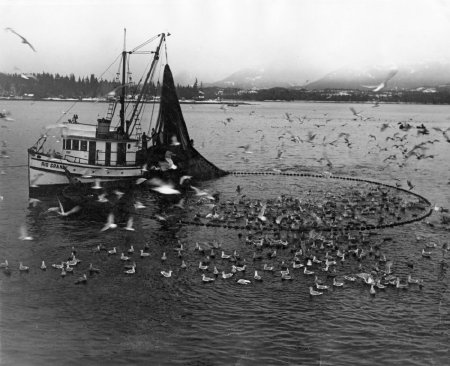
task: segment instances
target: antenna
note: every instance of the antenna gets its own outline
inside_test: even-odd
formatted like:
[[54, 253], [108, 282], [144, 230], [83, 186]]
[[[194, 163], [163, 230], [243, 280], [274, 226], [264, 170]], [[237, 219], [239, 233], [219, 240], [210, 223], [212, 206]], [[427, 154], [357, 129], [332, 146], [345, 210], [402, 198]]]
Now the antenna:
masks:
[[126, 89], [125, 85], [126, 81], [126, 34], [126, 28], [124, 28], [124, 48], [122, 52], [122, 90], [120, 98], [120, 107], [121, 105], [120, 114], [120, 123], [121, 131], [125, 133], [125, 103]]
[[126, 51], [126, 28], [124, 28], [124, 38], [123, 51]]

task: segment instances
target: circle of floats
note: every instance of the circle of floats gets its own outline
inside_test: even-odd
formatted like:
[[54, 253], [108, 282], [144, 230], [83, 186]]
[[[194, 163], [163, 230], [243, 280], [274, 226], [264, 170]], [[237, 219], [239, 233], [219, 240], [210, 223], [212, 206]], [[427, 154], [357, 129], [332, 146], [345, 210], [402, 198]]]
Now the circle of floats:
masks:
[[302, 177], [343, 180], [367, 183], [401, 191], [416, 197], [431, 207], [423, 214], [411, 219], [384, 224], [376, 225], [362, 225], [358, 227], [354, 225], [334, 226], [303, 226], [296, 229], [281, 227], [263, 227], [252, 225], [234, 225], [208, 222], [206, 223], [189, 220], [180, 220], [179, 223], [185, 225], [219, 228], [242, 230], [277, 231], [287, 231], [304, 232], [312, 230], [330, 231], [341, 230], [346, 230], [351, 231], [355, 230], [360, 231], [374, 230], [395, 227], [409, 224], [423, 220], [428, 217], [433, 213], [433, 209], [429, 200], [422, 196], [416, 193], [406, 189], [388, 184], [374, 181], [368, 179], [330, 175], [303, 173], [267, 172], [230, 171], [226, 174], [239, 176], [248, 175], [270, 175], [279, 176]]

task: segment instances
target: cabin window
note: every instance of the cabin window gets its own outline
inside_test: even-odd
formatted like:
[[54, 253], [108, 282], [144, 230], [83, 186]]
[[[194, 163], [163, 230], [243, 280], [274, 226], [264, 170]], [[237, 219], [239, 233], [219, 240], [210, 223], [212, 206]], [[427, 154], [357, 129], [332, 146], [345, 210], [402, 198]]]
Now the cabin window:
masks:
[[128, 149], [132, 148], [131, 147], [131, 144], [128, 144]]
[[80, 141], [80, 151], [87, 151], [87, 141]]
[[66, 141], [65, 139], [65, 149], [67, 150], [71, 150], [72, 146], [71, 141], [72, 143], [71, 139], [67, 139]]
[[79, 140], [73, 140], [72, 143], [72, 150], [79, 150]]

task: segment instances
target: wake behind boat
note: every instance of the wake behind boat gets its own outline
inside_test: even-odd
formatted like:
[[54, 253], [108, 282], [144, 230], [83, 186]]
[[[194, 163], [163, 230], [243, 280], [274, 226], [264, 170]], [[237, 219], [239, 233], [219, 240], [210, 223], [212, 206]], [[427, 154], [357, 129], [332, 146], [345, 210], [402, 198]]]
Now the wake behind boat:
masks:
[[[48, 129], [28, 151], [29, 177], [30, 192], [53, 189], [56, 185], [63, 187], [75, 182], [90, 184], [94, 182], [118, 184], [133, 181], [140, 177], [167, 176], [171, 177], [176, 176], [189, 175], [197, 179], [209, 179], [226, 174], [203, 157], [193, 146], [193, 142], [189, 136], [178, 99], [171, 71], [167, 63], [165, 66], [160, 98], [150, 95], [150, 88], [160, 56], [160, 50], [166, 39], [166, 34], [162, 33], [130, 51], [123, 50], [120, 76], [122, 84], [114, 90], [120, 90], [120, 98], [111, 98], [105, 117], [98, 119], [96, 124], [81, 123], [77, 114], [67, 122], [57, 124], [49, 127], [58, 129], [61, 135], [60, 142], [56, 149], [48, 148]], [[141, 53], [152, 53], [153, 57], [149, 70], [139, 83], [131, 83], [127, 74], [130, 56]], [[151, 119], [146, 134], [141, 125], [145, 103], [155, 103], [158, 99], [160, 103], [158, 118], [153, 128]], [[156, 39], [160, 39], [155, 51], [139, 51], [143, 47]]]

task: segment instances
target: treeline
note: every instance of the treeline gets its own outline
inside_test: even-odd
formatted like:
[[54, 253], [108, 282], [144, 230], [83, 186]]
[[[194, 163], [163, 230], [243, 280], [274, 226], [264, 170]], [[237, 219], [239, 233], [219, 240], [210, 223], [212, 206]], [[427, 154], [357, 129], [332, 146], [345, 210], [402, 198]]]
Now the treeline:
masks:
[[[68, 76], [63, 76], [56, 74], [43, 73], [41, 74], [0, 74], [0, 96], [7, 97], [22, 97], [32, 95], [34, 99], [53, 98], [72, 98], [76, 99], [89, 98], [105, 98], [108, 96], [121, 94], [120, 83], [106, 80], [98, 80], [93, 74], [89, 77], [77, 78], [72, 74]], [[156, 85], [150, 84], [147, 93], [150, 95], [154, 95], [156, 91]], [[133, 94], [133, 88], [129, 88], [127, 94]]]
[[[180, 99], [210, 100], [260, 101], [269, 100], [298, 101], [326, 101], [349, 102], [369, 102], [373, 101], [407, 103], [436, 104], [450, 104], [450, 90], [443, 88], [439, 89], [435, 92], [427, 93], [421, 91], [407, 90], [390, 90], [376, 94], [370, 91], [325, 89], [321, 90], [291, 89], [279, 87], [255, 90], [244, 90], [237, 88], [204, 87], [196, 81], [193, 85], [177, 85], [177, 94]], [[97, 79], [94, 74], [89, 77], [77, 78], [72, 74], [68, 76], [55, 75], [47, 73], [37, 74], [0, 74], [0, 97], [27, 97], [39, 100], [45, 98], [71, 98], [75, 99], [90, 98], [105, 98], [109, 96], [117, 96], [121, 93], [120, 84], [112, 81]], [[147, 98], [160, 95], [160, 85], [150, 84], [146, 93]], [[137, 91], [132, 87], [127, 89], [127, 94], [132, 94]]]

